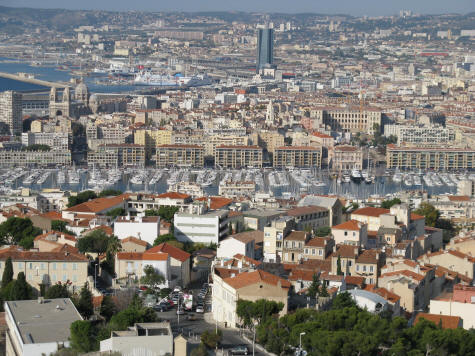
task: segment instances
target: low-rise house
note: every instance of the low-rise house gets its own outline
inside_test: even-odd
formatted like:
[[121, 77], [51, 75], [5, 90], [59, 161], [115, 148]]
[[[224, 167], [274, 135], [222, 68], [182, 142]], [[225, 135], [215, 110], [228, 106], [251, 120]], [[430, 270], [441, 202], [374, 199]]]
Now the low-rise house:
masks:
[[157, 252], [146, 252], [117, 252], [115, 260], [115, 270], [117, 278], [117, 282], [132, 280], [133, 281], [139, 281], [145, 274], [143, 269], [147, 266], [151, 266], [166, 279], [163, 285], [166, 287], [171, 287], [175, 285], [171, 279], [170, 264], [170, 258], [167, 253]]
[[186, 287], [190, 283], [191, 261], [191, 254], [184, 251], [179, 248], [165, 242], [153, 247], [146, 252], [149, 253], [165, 253], [169, 255], [170, 261], [170, 271], [171, 275], [170, 278], [174, 281], [176, 281], [176, 284], [182, 287]]
[[459, 251], [453, 250], [441, 250], [439, 251], [425, 254], [417, 259], [422, 263], [427, 263], [441, 266], [446, 268], [450, 270], [456, 271], [472, 279], [473, 281], [475, 274], [475, 258], [469, 255]]
[[456, 316], [462, 318], [463, 329], [468, 329], [475, 328], [475, 287], [471, 286], [465, 286], [461, 284], [453, 286], [453, 292], [445, 293], [437, 297], [430, 300], [429, 310], [431, 314], [441, 315]]
[[173, 335], [169, 322], [160, 322], [156, 323], [138, 323], [124, 331], [112, 331], [110, 338], [100, 342], [100, 353], [118, 353], [128, 355], [143, 354], [149, 356], [159, 356], [172, 355], [174, 342]]
[[304, 253], [304, 247], [308, 239], [310, 234], [305, 231], [291, 231], [288, 235], [284, 237], [283, 246], [282, 263], [299, 263], [303, 259]]
[[81, 288], [87, 282], [89, 261], [87, 257], [82, 254], [73, 251], [75, 248], [57, 250], [57, 251], [42, 252], [32, 251], [24, 251], [14, 246], [0, 250], [0, 273], [4, 272], [6, 260], [11, 257], [13, 266], [13, 277], [15, 280], [19, 272], [24, 272], [27, 282], [39, 292], [41, 285], [50, 286], [60, 282], [64, 283], [69, 281], [73, 291]]
[[304, 260], [311, 260], [315, 259], [320, 260], [325, 260], [329, 254], [333, 251], [333, 247], [335, 243], [335, 240], [329, 237], [316, 237], [311, 239], [310, 239], [305, 243], [303, 256]]
[[176, 239], [182, 242], [190, 242], [213, 243], [217, 244], [229, 234], [228, 210], [218, 210], [200, 214], [176, 213], [174, 217], [174, 235]]
[[73, 206], [62, 211], [62, 218], [73, 221], [79, 219], [88, 217], [90, 219], [94, 218], [97, 215], [106, 215], [106, 213], [112, 210], [119, 208], [125, 209], [127, 196], [126, 194], [122, 194], [114, 197], [99, 198], [93, 199], [89, 201]]
[[250, 231], [236, 234], [229, 236], [219, 242], [217, 253], [217, 258], [230, 258], [236, 254], [241, 254], [245, 256], [253, 259], [255, 258], [256, 244], [256, 239], [261, 242], [263, 238], [263, 231]]
[[66, 348], [70, 346], [70, 325], [76, 321], [83, 319], [69, 298], [47, 299], [39, 298], [39, 300], [29, 300], [7, 301], [4, 304], [6, 325], [8, 329], [6, 333], [6, 347], [5, 354], [8, 356], [38, 356], [54, 354], [61, 348]]
[[370, 291], [358, 289], [353, 289], [345, 291], [350, 294], [352, 298], [360, 308], [364, 309], [372, 313], [379, 313], [390, 309], [390, 306], [387, 300], [376, 293]]
[[463, 323], [462, 319], [458, 316], [451, 316], [434, 314], [426, 313], [418, 313], [414, 321], [414, 325], [416, 325], [423, 319], [432, 322], [438, 326], [440, 325], [442, 329], [455, 329], [463, 327]]
[[336, 244], [344, 244], [356, 246], [361, 247], [366, 247], [368, 243], [368, 235], [367, 224], [360, 222], [356, 220], [349, 220], [349, 221], [336, 225], [331, 228], [332, 234]]
[[400, 315], [401, 311], [400, 302], [400, 297], [396, 294], [391, 292], [384, 288], [379, 288], [375, 286], [377, 285], [365, 285], [364, 289], [370, 292], [378, 294], [380, 296], [385, 299], [388, 303], [393, 314], [393, 316], [397, 316]]
[[125, 252], [145, 252], [147, 249], [149, 245], [146, 241], [137, 238], [132, 236], [127, 237], [121, 240], [122, 251]]
[[318, 206], [323, 207], [329, 210], [329, 226], [337, 225], [343, 222], [343, 205], [338, 197], [329, 196], [313, 195], [307, 195], [298, 202], [298, 206]]
[[470, 255], [475, 256], [475, 231], [470, 231], [468, 232], [463, 232], [458, 236], [450, 241], [446, 248], [458, 251]]
[[75, 247], [77, 240], [75, 236], [63, 232], [55, 231], [50, 231], [43, 234], [36, 236], [34, 240], [34, 248], [41, 252], [46, 252], [53, 251], [60, 248], [64, 245], [68, 245], [72, 247]]
[[119, 216], [114, 223], [114, 233], [119, 239], [123, 239], [132, 236], [139, 239], [144, 241], [153, 246], [155, 239], [159, 236], [160, 232], [160, 218], [157, 216], [139, 217], [123, 216]]
[[238, 300], [244, 300], [255, 301], [262, 299], [283, 303], [284, 307], [280, 314], [282, 315], [287, 313], [289, 291], [291, 286], [289, 281], [278, 277], [270, 273], [260, 270], [239, 273], [239, 269], [221, 269], [215, 268], [215, 272], [213, 275], [213, 282], [212, 303], [213, 317], [216, 322], [234, 328], [241, 324], [236, 312], [237, 304]]
[[334, 251], [331, 255], [331, 270], [332, 274], [338, 274], [338, 260], [340, 260], [340, 267], [343, 274], [347, 275], [364, 277], [367, 284], [376, 284], [381, 268], [384, 263], [384, 254], [379, 251], [374, 249], [366, 250], [360, 250], [357, 246], [345, 245], [336, 245]]

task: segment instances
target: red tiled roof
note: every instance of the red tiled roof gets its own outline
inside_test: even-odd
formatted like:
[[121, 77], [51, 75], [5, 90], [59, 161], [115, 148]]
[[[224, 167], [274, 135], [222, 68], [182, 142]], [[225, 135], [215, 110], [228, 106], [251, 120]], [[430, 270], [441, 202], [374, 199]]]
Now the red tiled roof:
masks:
[[233, 201], [232, 199], [221, 197], [200, 197], [195, 200], [200, 201], [206, 201], [210, 200], [210, 209], [215, 210], [221, 209], [231, 204]]
[[76, 205], [65, 210], [65, 211], [74, 212], [93, 213], [97, 213], [107, 209], [111, 208], [120, 204], [126, 199], [126, 195], [122, 194], [121, 195], [113, 197], [99, 198], [93, 199], [89, 201]]
[[423, 313], [422, 312], [417, 314], [414, 324], [415, 324], [419, 323], [422, 318], [432, 322], [438, 326], [440, 322], [443, 329], [457, 329], [458, 327], [461, 323], [461, 318], [458, 316], [453, 316]]
[[303, 207], [298, 207], [288, 210], [287, 213], [288, 216], [298, 216], [316, 213], [319, 212], [325, 212], [329, 210], [325, 208], [317, 206], [301, 206]]
[[13, 246], [7, 249], [0, 250], [0, 260], [5, 260], [9, 257], [11, 257], [13, 261], [57, 261], [86, 262], [89, 260], [85, 255], [72, 253], [56, 252], [51, 251], [47, 252], [27, 251], [21, 250]]
[[147, 253], [159, 253], [159, 252], [168, 254], [169, 255], [173, 258], [182, 262], [184, 262], [188, 259], [190, 258], [191, 254], [188, 253], [184, 251], [177, 247], [171, 245], [165, 242], [163, 243], [153, 247], [146, 251], [144, 252]]
[[410, 219], [413, 220], [418, 220], [425, 219], [425, 217], [424, 216], [413, 213], [410, 214]]
[[304, 245], [307, 247], [324, 247], [331, 239], [327, 237], [316, 237], [311, 239]]
[[117, 255], [117, 259], [120, 260], [149, 260], [166, 261], [168, 258], [168, 254], [164, 253], [148, 253], [148, 255], [145, 251], [144, 253], [140, 252], [118, 252]]
[[51, 230], [51, 231], [44, 233], [35, 237], [34, 240], [35, 241], [41, 240], [42, 239], [46, 239], [48, 236], [55, 235], [57, 239], [63, 236], [66, 240], [69, 240], [73, 242], [76, 242], [77, 240], [75, 236], [71, 235], [58, 231]]
[[113, 233], [113, 229], [109, 226], [103, 225], [99, 225], [101, 226], [98, 226], [83, 232], [81, 235], [86, 235], [96, 230], [101, 230], [108, 235], [112, 235]]
[[356, 210], [351, 214], [367, 216], [378, 217], [383, 214], [387, 214], [391, 212], [389, 211], [391, 210], [382, 208], [376, 207], [365, 207]]
[[338, 225], [332, 226], [332, 229], [343, 230], [348, 230], [359, 231], [362, 224], [359, 221], [355, 220], [349, 220], [349, 221], [342, 223]]
[[176, 192], [166, 192], [168, 193], [164, 193], [157, 196], [159, 198], [164, 198], [180, 200], [186, 199], [190, 198], [190, 195], [180, 193]]
[[353, 276], [347, 275], [349, 276], [345, 276], [345, 281], [347, 285], [351, 285], [362, 286], [365, 284], [365, 278], [360, 276]]
[[235, 289], [239, 289], [248, 286], [262, 283], [277, 286], [280, 281], [281, 288], [291, 288], [291, 283], [270, 273], [260, 270], [252, 272], [245, 272], [241, 273], [236, 276], [223, 279], [223, 281]]
[[470, 197], [468, 196], [448, 196], [448, 198], [450, 201], [459, 202], [466, 201], [470, 201]]
[[148, 245], [149, 244], [145, 241], [132, 236], [130, 236], [121, 240], [121, 244], [123, 244], [129, 242], [139, 245], [147, 247]]
[[382, 278], [386, 276], [393, 276], [402, 275], [418, 281], [422, 281], [425, 277], [423, 275], [413, 272], [409, 270], [398, 270], [400, 271], [387, 272], [381, 275], [381, 279]]

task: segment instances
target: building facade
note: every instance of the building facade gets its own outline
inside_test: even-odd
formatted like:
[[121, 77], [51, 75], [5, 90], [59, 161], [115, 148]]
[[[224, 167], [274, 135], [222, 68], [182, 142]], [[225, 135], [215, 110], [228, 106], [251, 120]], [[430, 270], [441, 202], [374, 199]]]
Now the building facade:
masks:
[[0, 94], [0, 122], [3, 122], [8, 128], [11, 135], [20, 135], [23, 129], [22, 124], [22, 94], [11, 91], [6, 91], [1, 93]]
[[215, 163], [215, 167], [236, 169], [245, 168], [262, 168], [263, 155], [263, 151], [261, 147], [257, 146], [216, 146]]
[[295, 167], [302, 168], [306, 168], [321, 167], [321, 159], [322, 153], [320, 148], [308, 146], [303, 146], [299, 147], [293, 146], [286, 146], [284, 147], [280, 147], [275, 150], [273, 157], [273, 166], [277, 168]]
[[156, 164], [158, 168], [170, 167], [174, 166], [183, 167], [204, 167], [204, 150], [202, 146], [194, 145], [183, 145], [171, 144], [169, 145], [161, 145], [156, 148]]

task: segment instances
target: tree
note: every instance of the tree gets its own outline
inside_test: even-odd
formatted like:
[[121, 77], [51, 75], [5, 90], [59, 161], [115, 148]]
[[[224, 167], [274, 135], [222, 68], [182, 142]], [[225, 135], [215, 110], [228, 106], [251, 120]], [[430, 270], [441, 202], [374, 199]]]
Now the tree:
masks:
[[2, 283], [1, 285], [2, 289], [6, 287], [13, 279], [13, 266], [11, 257], [8, 257], [5, 263], [5, 266], [2, 277]]
[[241, 321], [243, 326], [247, 327], [251, 327], [255, 324], [260, 324], [262, 323], [273, 315], [279, 313], [283, 308], [283, 303], [279, 303], [274, 301], [269, 301], [264, 299], [260, 299], [254, 302], [250, 301], [244, 300], [239, 299], [237, 303], [236, 313]]
[[[6, 243], [11, 244], [20, 244], [24, 247], [31, 248], [33, 244], [33, 238], [41, 234], [42, 230], [34, 226], [32, 222], [29, 218], [9, 217], [4, 223], [0, 224], [0, 242], [4, 244]], [[22, 243], [21, 242], [22, 240], [26, 240]]]
[[156, 209], [150, 209], [145, 211], [145, 215], [148, 216], [160, 216], [160, 218], [166, 221], [171, 223], [173, 222], [174, 214], [179, 211], [179, 208], [174, 206], [169, 206], [161, 205], [158, 210]]
[[99, 193], [98, 197], [102, 197], [117, 196], [122, 194], [122, 192], [121, 190], [113, 189], [105, 189]]
[[340, 255], [338, 255], [337, 262], [337, 275], [343, 275], [343, 273], [341, 265], [341, 259]]
[[191, 351], [190, 356], [207, 356], [208, 354], [208, 352], [205, 344], [201, 342], [198, 346], [199, 347], [196, 347]]
[[125, 214], [125, 209], [120, 207], [113, 209], [107, 212], [106, 215], [114, 219]]
[[332, 305], [332, 309], [341, 309], [345, 308], [356, 307], [356, 304], [349, 293], [348, 292], [338, 293], [337, 295], [333, 301]]
[[87, 353], [93, 351], [97, 348], [97, 343], [94, 337], [94, 329], [90, 321], [82, 320], [77, 320], [71, 324], [70, 329], [70, 341], [72, 349], [80, 353]]
[[318, 291], [319, 290], [320, 282], [318, 278], [317, 274], [313, 274], [313, 277], [312, 282], [308, 289], [307, 294], [309, 297], [314, 298], [315, 298]]
[[321, 289], [320, 287], [320, 291], [319, 296], [324, 297], [329, 297], [329, 295], [326, 285], [326, 283], [323, 283]]
[[104, 296], [102, 301], [101, 304], [100, 311], [100, 315], [104, 317], [107, 321], [109, 321], [113, 315], [117, 313], [117, 308], [115, 304], [110, 296]]
[[19, 272], [15, 281], [9, 297], [9, 300], [27, 300], [32, 299], [33, 295], [33, 288], [26, 282], [26, 278], [24, 272]]
[[66, 222], [61, 220], [55, 220], [51, 221], [51, 230], [62, 232], [64, 232], [67, 230], [66, 226], [67, 226]]
[[162, 243], [172, 241], [177, 241], [173, 234], [168, 233], [170, 234], [164, 234], [157, 237], [154, 241], [154, 246], [160, 245]]
[[67, 206], [70, 207], [89, 201], [89, 200], [97, 198], [97, 196], [95, 192], [90, 190], [88, 190], [77, 194], [76, 196], [72, 196], [68, 197], [68, 202]]
[[401, 204], [401, 200], [398, 198], [393, 198], [395, 199], [387, 200], [386, 200], [381, 203], [381, 207], [385, 209], [389, 209], [394, 205]]
[[316, 232], [316, 236], [321, 237], [325, 237], [331, 234], [331, 228], [327, 226], [323, 226], [325, 227], [321, 227], [317, 228]]
[[45, 298], [49, 299], [62, 298], [69, 298], [70, 294], [67, 287], [67, 284], [64, 284], [58, 283], [54, 285], [50, 287], [49, 287], [45, 294]]
[[91, 232], [82, 238], [78, 240], [77, 247], [81, 253], [92, 252], [102, 254], [108, 250], [110, 242], [116, 244], [111, 237], [106, 234], [103, 230], [98, 229]]
[[426, 202], [422, 202], [424, 203], [421, 203], [418, 209], [414, 210], [414, 213], [425, 217], [425, 222], [427, 226], [435, 227], [438, 220], [440, 216], [440, 212], [432, 205]]
[[94, 310], [93, 307], [92, 294], [88, 287], [88, 283], [86, 282], [84, 286], [81, 288], [80, 293], [78, 301], [77, 299], [76, 307], [79, 313], [86, 319], [93, 315]]
[[215, 349], [221, 340], [222, 338], [222, 334], [221, 330], [218, 329], [217, 333], [214, 331], [205, 330], [201, 335], [201, 342], [206, 346], [211, 349]]
[[144, 271], [145, 275], [141, 277], [140, 282], [145, 285], [149, 286], [151, 288], [156, 288], [161, 284], [165, 282], [165, 279], [163, 275], [157, 271], [155, 269], [152, 265], [147, 265], [144, 267]]

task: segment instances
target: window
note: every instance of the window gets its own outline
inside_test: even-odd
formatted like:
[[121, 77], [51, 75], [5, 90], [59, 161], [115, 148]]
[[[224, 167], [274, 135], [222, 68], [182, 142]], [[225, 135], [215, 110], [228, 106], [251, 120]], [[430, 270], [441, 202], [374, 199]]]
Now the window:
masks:
[[56, 263], [53, 263], [53, 270], [56, 270], [57, 266]]
[[356, 271], [359, 271], [359, 265], [356, 265]]
[[366, 265], [363, 265], [363, 272], [366, 272]]
[[315, 255], [316, 255], [316, 250], [314, 249], [312, 249], [312, 254]]
[[65, 263], [63, 263], [63, 270], [66, 270], [67, 268], [67, 264]]
[[29, 269], [33, 269], [33, 264], [31, 263], [29, 263]]
[[44, 263], [41, 263], [40, 265], [40, 269], [43, 270], [45, 269], [45, 267]]
[[346, 231], [344, 231], [344, 236], [348, 236], [348, 232]]
[[348, 266], [351, 267], [352, 266], [352, 262], [350, 259], [348, 262]]
[[23, 265], [20, 261], [18, 264], [18, 268], [21, 269], [22, 269]]
[[65, 282], [67, 281], [67, 276], [68, 275], [64, 274], [63, 275], [62, 281]]
[[356, 235], [356, 232], [353, 232], [353, 237], [357, 236]]
[[73, 263], [73, 270], [77, 270], [77, 263]]
[[319, 254], [321, 257], [322, 253], [322, 250], [320, 248], [319, 250]]
[[305, 254], [308, 254], [309, 253], [307, 248], [305, 248]]
[[370, 266], [370, 272], [373, 272], [373, 266]]

